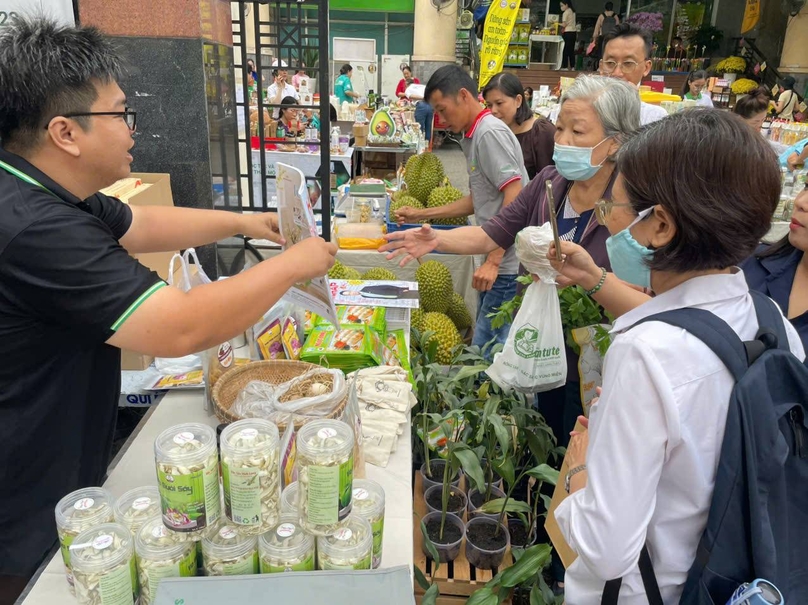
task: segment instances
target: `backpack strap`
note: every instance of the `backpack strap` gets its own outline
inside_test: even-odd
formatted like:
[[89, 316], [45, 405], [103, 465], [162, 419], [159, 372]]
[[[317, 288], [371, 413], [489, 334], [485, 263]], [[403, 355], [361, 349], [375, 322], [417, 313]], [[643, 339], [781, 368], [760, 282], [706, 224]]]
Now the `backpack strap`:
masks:
[[[656, 579], [647, 545], [644, 545], [641, 551], [638, 564], [649, 605], [664, 605], [660, 590]], [[602, 596], [601, 605], [618, 605], [619, 592], [622, 584], [622, 578], [617, 579], [606, 582]]]
[[773, 300], [764, 294], [758, 291], [750, 290], [758, 321], [759, 327], [759, 331], [756, 338], [762, 339], [762, 335], [767, 334], [772, 334], [777, 338], [777, 342], [773, 344], [770, 348], [778, 348], [786, 351], [790, 351], [788, 335], [786, 331], [783, 316], [779, 308]]

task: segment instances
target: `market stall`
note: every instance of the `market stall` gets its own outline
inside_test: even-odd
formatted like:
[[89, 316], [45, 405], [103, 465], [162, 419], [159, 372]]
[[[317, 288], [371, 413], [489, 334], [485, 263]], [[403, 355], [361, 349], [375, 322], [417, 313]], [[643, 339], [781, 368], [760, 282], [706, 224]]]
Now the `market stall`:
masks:
[[[200, 389], [194, 392], [172, 393], [150, 410], [111, 465], [108, 478], [104, 485], [116, 498], [134, 487], [155, 484], [154, 445], [156, 437], [167, 428], [180, 423], [197, 422], [216, 428], [220, 423], [216, 416], [204, 409], [204, 397]], [[398, 448], [385, 469], [367, 465], [367, 478], [378, 482], [385, 489], [386, 501], [382, 569], [403, 565], [411, 566], [413, 561], [413, 546], [411, 541], [413, 522], [411, 488], [411, 451], [409, 430], [400, 435]], [[20, 599], [26, 605], [73, 605], [76, 601], [68, 590], [62, 558], [58, 551], [42, 567]]]

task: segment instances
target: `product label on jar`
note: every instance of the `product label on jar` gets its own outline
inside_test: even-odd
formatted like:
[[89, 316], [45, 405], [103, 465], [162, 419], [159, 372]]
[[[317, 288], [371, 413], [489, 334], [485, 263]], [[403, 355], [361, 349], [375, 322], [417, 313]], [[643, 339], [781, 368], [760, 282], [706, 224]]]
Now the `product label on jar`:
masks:
[[324, 560], [321, 556], [319, 568], [322, 570], [367, 570], [371, 569], [372, 561], [371, 553], [368, 556], [354, 565], [339, 565], [331, 562], [328, 560]]
[[195, 437], [193, 433], [185, 431], [187, 432], [181, 432], [175, 435], [173, 439], [173, 442], [178, 445], [184, 445], [194, 441]]
[[100, 575], [99, 585], [100, 605], [133, 605], [135, 601], [135, 590], [132, 580], [131, 565], [121, 565], [110, 571]]
[[259, 478], [259, 472], [258, 468], [238, 467], [232, 467], [222, 461], [222, 474], [226, 515], [233, 522], [240, 525], [258, 525], [261, 521], [261, 488]]
[[68, 534], [64, 534], [60, 539], [60, 548], [63, 560], [66, 570], [67, 581], [71, 587], [74, 585], [74, 580], [71, 568], [70, 557], [70, 551], [69, 549], [75, 538], [75, 536]]
[[78, 511], [82, 511], [87, 510], [93, 507], [94, 503], [94, 498], [84, 498], [77, 501], [74, 505], [74, 509]]
[[378, 568], [381, 562], [382, 557], [384, 522], [384, 516], [382, 515], [378, 520], [371, 522], [372, 533], [373, 537], [372, 558], [372, 565], [374, 569]]
[[165, 525], [175, 531], [183, 532], [199, 530], [216, 521], [221, 514], [219, 497], [218, 466], [214, 461], [202, 470], [186, 474], [164, 473], [159, 464], [157, 471], [163, 518]]
[[301, 571], [315, 571], [315, 558], [313, 549], [306, 558], [301, 562], [290, 565], [270, 565], [269, 563], [262, 559], [261, 564], [261, 573], [279, 573]]
[[149, 591], [151, 595], [155, 595], [160, 580], [171, 577], [192, 577], [196, 576], [197, 567], [196, 552], [196, 548], [191, 548], [186, 556], [174, 566], [154, 566], [149, 570], [148, 577]]
[[225, 342], [218, 348], [217, 355], [218, 360], [222, 367], [226, 368], [230, 367], [233, 363], [234, 359], [234, 355], [232, 347], [229, 342]]
[[223, 575], [227, 576], [238, 575], [253, 575], [259, 573], [259, 562], [258, 553], [256, 552], [250, 557], [235, 563], [229, 564], [225, 564], [223, 567]]
[[309, 481], [307, 497], [308, 510], [307, 514], [308, 522], [314, 525], [325, 525], [337, 523], [347, 517], [351, 512], [352, 494], [353, 457], [339, 466], [319, 466], [313, 465], [308, 467], [308, 475]]
[[151, 505], [152, 501], [150, 497], [141, 497], [134, 500], [131, 506], [131, 508], [137, 511], [142, 511], [148, 509]]

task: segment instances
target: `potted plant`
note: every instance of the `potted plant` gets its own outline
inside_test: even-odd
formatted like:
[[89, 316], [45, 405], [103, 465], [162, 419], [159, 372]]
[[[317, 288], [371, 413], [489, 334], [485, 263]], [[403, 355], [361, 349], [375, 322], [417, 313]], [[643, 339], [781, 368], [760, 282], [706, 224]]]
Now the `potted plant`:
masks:
[[709, 56], [718, 50], [723, 39], [724, 35], [723, 31], [707, 23], [705, 23], [696, 31], [690, 42], [694, 47], [701, 50], [701, 57]]
[[547, 586], [541, 575], [541, 571], [549, 564], [552, 550], [550, 544], [543, 544], [530, 547], [518, 555], [514, 564], [498, 573], [483, 587], [474, 592], [466, 602], [466, 605], [496, 605], [505, 601], [513, 589], [527, 582], [536, 581], [536, 590], [530, 592], [530, 601], [531, 605], [535, 603], [549, 605], [555, 602], [552, 592]]
[[718, 63], [715, 67], [715, 72], [723, 74], [723, 78], [731, 83], [735, 82], [737, 75], [745, 72], [747, 66], [746, 62], [743, 58], [735, 56], [730, 56]]
[[731, 86], [732, 93], [736, 95], [736, 99], [746, 96], [758, 88], [760, 84], [754, 80], [747, 78], [742, 78], [735, 81]]

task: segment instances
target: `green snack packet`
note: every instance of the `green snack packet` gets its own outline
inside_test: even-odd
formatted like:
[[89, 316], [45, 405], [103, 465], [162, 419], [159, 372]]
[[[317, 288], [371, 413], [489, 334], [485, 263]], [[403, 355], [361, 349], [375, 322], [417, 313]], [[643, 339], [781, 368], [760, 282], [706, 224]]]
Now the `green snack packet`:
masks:
[[[386, 309], [383, 307], [373, 307], [354, 305], [339, 305], [336, 307], [339, 326], [344, 328], [347, 327], [364, 325], [368, 326], [380, 334], [384, 334], [386, 329]], [[332, 325], [325, 320], [321, 320], [318, 326], [325, 325]]]
[[376, 334], [365, 325], [357, 326], [349, 326], [337, 328], [331, 325], [317, 326], [309, 336], [301, 351], [300, 360], [332, 368], [337, 368], [349, 372], [358, 369], [381, 364], [381, 343]]
[[322, 318], [315, 313], [309, 311], [305, 312], [304, 334], [308, 335], [318, 324]]

